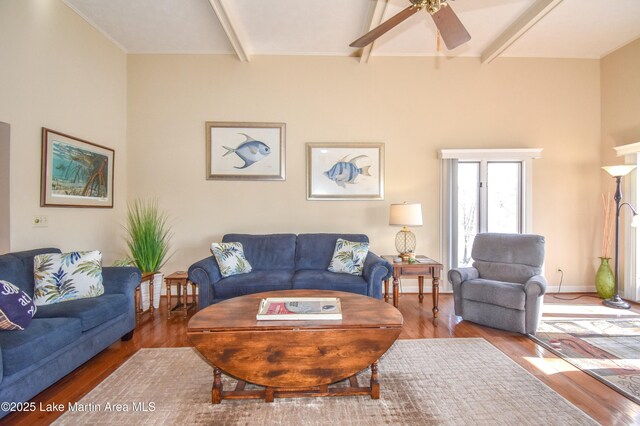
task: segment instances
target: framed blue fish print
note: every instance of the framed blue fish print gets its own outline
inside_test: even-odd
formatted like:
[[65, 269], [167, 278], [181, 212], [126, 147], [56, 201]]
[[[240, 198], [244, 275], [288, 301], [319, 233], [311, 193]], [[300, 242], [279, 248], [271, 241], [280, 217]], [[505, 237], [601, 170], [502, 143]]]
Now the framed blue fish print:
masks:
[[113, 208], [114, 161], [115, 150], [90, 142], [42, 127], [42, 157], [40, 206], [45, 207], [94, 207]]
[[257, 123], [235, 122], [206, 122], [206, 131], [207, 179], [214, 180], [285, 180], [285, 123]]
[[384, 200], [384, 143], [307, 143], [307, 200]]

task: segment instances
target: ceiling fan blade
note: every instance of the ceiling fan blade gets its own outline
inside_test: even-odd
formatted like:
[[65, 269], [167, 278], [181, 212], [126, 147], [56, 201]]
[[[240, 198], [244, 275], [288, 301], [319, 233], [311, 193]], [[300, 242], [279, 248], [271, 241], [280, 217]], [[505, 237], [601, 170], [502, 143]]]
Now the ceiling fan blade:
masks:
[[449, 50], [451, 50], [468, 41], [472, 38], [471, 37], [457, 16], [449, 5], [440, 8], [440, 10], [432, 15], [432, 17], [438, 29], [445, 44]]
[[385, 33], [411, 16], [420, 10], [420, 7], [412, 5], [392, 17], [350, 44], [349, 46], [352, 47], [362, 48], [371, 43]]

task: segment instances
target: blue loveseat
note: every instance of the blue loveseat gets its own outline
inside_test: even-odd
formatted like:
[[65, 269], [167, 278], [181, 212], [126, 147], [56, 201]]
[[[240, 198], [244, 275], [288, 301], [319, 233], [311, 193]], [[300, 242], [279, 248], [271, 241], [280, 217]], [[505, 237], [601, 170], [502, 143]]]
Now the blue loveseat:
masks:
[[[20, 402], [27, 401], [121, 338], [126, 340], [132, 337], [135, 326], [135, 313], [134, 294], [136, 286], [140, 283], [141, 274], [137, 268], [125, 267], [103, 267], [104, 294], [98, 297], [73, 300], [39, 307], [31, 323], [23, 330], [0, 330], [0, 402]], [[0, 280], [9, 281], [33, 297], [34, 290], [33, 261], [35, 255], [46, 253], [60, 253], [59, 249], [46, 248], [12, 253], [0, 255]], [[0, 418], [8, 414], [3, 403]]]
[[242, 242], [245, 257], [252, 266], [252, 272], [223, 278], [213, 255], [192, 264], [188, 272], [190, 280], [198, 285], [200, 309], [223, 300], [243, 295], [267, 291], [295, 289], [317, 289], [343, 291], [365, 295], [380, 299], [382, 295], [382, 282], [392, 276], [392, 266], [376, 254], [369, 252], [365, 262], [362, 276], [327, 271], [338, 238], [356, 242], [368, 242], [368, 236], [361, 234], [276, 234], [268, 235], [228, 234], [223, 237], [223, 242]]

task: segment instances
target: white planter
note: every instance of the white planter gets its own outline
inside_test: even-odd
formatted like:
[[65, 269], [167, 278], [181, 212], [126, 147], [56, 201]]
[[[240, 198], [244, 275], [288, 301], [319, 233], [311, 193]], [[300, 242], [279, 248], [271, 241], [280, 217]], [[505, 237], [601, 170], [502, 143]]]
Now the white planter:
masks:
[[[153, 305], [154, 309], [158, 309], [160, 305], [160, 296], [162, 291], [163, 275], [162, 273], [156, 273], [153, 277]], [[145, 280], [140, 285], [140, 292], [141, 296], [142, 310], [145, 311], [150, 308], [150, 296], [149, 294], [150, 280]]]
[[162, 290], [163, 278], [163, 273], [155, 273], [153, 279], [153, 303], [154, 309], [158, 309], [160, 305], [160, 298]]

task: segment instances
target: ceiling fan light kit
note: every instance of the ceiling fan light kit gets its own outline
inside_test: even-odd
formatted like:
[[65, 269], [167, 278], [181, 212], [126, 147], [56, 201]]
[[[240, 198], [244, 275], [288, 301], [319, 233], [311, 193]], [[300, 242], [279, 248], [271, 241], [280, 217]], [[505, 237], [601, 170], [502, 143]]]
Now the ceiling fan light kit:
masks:
[[449, 0], [410, 0], [411, 5], [378, 26], [350, 44], [351, 47], [363, 48], [420, 10], [425, 9], [432, 17], [439, 33], [448, 49], [453, 49], [466, 42], [472, 38], [447, 2]]

